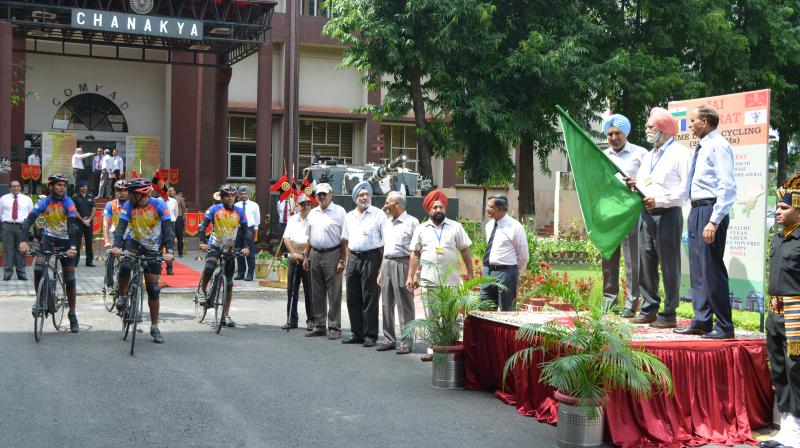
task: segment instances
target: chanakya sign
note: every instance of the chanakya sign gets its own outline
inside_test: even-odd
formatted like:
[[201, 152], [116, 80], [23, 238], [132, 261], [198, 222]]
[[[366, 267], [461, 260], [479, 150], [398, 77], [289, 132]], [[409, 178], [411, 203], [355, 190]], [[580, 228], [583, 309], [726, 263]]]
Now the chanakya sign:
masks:
[[109, 32], [115, 32], [153, 36], [197, 40], [203, 40], [203, 30], [202, 21], [152, 16], [146, 16], [95, 10], [72, 9], [71, 27], [75, 28]]

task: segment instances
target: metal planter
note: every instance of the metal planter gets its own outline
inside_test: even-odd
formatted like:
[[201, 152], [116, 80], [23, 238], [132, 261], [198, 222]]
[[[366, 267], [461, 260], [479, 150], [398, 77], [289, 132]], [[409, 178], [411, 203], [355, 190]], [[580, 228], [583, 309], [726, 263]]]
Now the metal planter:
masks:
[[555, 397], [558, 402], [557, 445], [560, 448], [588, 448], [601, 447], [603, 444], [603, 410], [602, 406], [598, 406], [596, 418], [588, 418], [585, 410], [576, 406], [577, 399], [556, 391]]
[[463, 344], [456, 346], [432, 346], [433, 353], [432, 368], [432, 386], [441, 389], [462, 389], [464, 384], [465, 374], [463, 350]]

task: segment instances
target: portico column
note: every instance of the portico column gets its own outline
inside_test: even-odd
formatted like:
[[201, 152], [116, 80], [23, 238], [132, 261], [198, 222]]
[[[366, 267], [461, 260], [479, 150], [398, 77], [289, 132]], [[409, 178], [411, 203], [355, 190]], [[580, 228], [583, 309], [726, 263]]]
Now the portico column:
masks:
[[[6, 22], [0, 22], [0, 156], [10, 160], [11, 154], [10, 150], [11, 146], [11, 93], [13, 84], [12, 74], [13, 40], [11, 24]], [[0, 184], [7, 185], [10, 180], [10, 173], [4, 173], [0, 175]]]
[[260, 45], [258, 52], [257, 97], [257, 117], [256, 154], [256, 191], [255, 197], [263, 216], [271, 212], [269, 191], [272, 168], [272, 55], [273, 51], [271, 39]]

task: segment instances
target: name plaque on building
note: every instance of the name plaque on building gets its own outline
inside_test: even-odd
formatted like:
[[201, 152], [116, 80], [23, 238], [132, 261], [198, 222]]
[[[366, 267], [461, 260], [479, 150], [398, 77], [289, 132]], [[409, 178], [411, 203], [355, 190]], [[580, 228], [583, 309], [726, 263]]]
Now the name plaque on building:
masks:
[[178, 18], [149, 16], [94, 10], [72, 9], [71, 27], [75, 28], [109, 32], [114, 32], [161, 37], [197, 40], [203, 40], [203, 21]]

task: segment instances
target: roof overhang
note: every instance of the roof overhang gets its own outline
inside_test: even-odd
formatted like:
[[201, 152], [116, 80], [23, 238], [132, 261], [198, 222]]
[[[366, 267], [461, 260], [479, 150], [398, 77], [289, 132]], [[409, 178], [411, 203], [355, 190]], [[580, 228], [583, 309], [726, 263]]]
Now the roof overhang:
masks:
[[[26, 36], [28, 52], [167, 63], [187, 63], [220, 66], [229, 66], [253, 54], [266, 39], [276, 1], [269, 0], [38, 0], [18, 1], [0, 0], [0, 20], [12, 23], [15, 34]], [[191, 58], [174, 57], [176, 52], [192, 54]], [[214, 55], [214, 57], [198, 57], [201, 55]]]

